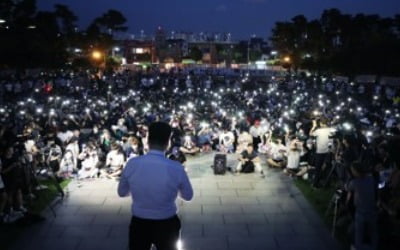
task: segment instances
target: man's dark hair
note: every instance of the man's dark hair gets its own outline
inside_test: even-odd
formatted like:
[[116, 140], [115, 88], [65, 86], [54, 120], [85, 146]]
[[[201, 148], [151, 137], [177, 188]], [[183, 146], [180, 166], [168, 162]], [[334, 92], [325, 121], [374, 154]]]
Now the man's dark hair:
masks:
[[169, 124], [162, 122], [153, 122], [149, 127], [149, 131], [148, 144], [149, 142], [150, 147], [155, 146], [162, 146], [164, 147], [168, 145], [169, 140], [172, 130]]

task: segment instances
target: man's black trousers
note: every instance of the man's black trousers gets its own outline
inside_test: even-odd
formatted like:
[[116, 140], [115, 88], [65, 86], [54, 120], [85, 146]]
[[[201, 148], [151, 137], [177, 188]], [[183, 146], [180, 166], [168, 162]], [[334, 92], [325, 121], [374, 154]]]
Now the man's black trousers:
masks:
[[177, 243], [179, 239], [180, 233], [181, 224], [180, 220], [178, 216], [174, 216], [168, 219], [162, 220], [156, 220], [144, 219], [133, 216], [131, 220], [129, 234], [129, 250], [149, 250], [153, 243], [157, 248], [157, 250], [177, 250]]

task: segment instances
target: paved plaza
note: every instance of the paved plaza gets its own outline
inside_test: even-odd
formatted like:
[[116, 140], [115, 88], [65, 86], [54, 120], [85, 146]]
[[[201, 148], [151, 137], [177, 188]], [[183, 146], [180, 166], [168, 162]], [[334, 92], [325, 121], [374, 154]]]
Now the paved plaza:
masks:
[[[332, 238], [328, 229], [310, 205], [288, 177], [284, 176], [281, 172], [273, 170], [267, 170], [265, 180], [254, 174], [243, 174], [236, 176], [229, 173], [223, 176], [214, 176], [210, 167], [213, 159], [213, 153], [193, 158], [189, 158], [187, 164], [189, 173], [195, 192], [194, 200], [189, 203], [179, 202], [179, 212], [182, 222], [182, 245], [184, 250], [251, 250], [255, 249], [276, 250], [338, 250], [338, 245]], [[51, 211], [45, 211], [46, 221], [27, 229], [12, 250], [37, 250], [110, 250], [127, 249], [128, 243], [128, 225], [130, 221], [130, 198], [119, 198], [116, 191], [118, 183], [116, 181], [100, 179], [91, 181], [79, 182], [73, 181], [68, 188], [69, 193], [67, 198], [55, 206], [57, 217], [52, 216]], [[235, 156], [230, 155], [228, 159], [228, 166], [236, 165]]]

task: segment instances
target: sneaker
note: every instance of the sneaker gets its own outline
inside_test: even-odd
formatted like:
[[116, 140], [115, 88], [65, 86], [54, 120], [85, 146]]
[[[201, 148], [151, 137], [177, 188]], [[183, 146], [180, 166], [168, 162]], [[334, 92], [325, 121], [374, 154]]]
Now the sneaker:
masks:
[[37, 191], [48, 189], [48, 187], [44, 185], [38, 185], [36, 188]]
[[24, 213], [28, 212], [28, 211], [24, 206], [20, 206], [16, 211]]
[[27, 195], [28, 199], [32, 200], [36, 199], [36, 196], [34, 194], [30, 193]]
[[7, 224], [13, 223], [24, 216], [23, 214], [15, 213], [15, 212], [12, 214], [6, 214], [4, 217], [3, 222]]

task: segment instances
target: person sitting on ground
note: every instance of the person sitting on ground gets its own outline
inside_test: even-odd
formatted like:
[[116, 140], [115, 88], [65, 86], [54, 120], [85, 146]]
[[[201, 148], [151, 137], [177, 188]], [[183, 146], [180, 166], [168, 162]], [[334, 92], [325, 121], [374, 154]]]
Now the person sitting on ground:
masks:
[[127, 160], [127, 161], [132, 158], [135, 157], [139, 157], [137, 156], [143, 155], [143, 151], [139, 144], [139, 140], [134, 136], [130, 136], [128, 139], [128, 142], [129, 146], [125, 151], [125, 156]]
[[287, 164], [285, 170], [284, 168], [284, 173], [285, 173], [291, 176], [297, 175], [297, 174], [300, 170], [299, 166], [300, 164], [300, 158], [303, 153], [304, 155], [304, 152], [303, 143], [297, 139], [297, 137], [293, 135], [292, 135], [288, 137], [289, 144], [288, 142], [287, 157]]
[[208, 124], [205, 124], [198, 133], [198, 144], [200, 148], [201, 146], [201, 152], [209, 152], [212, 150], [211, 145], [212, 144], [211, 140], [212, 134], [212, 130]]
[[63, 156], [60, 163], [60, 168], [57, 174], [58, 177], [67, 178], [71, 178], [72, 176], [75, 164], [75, 160], [71, 150], [67, 150]]
[[268, 156], [271, 152], [271, 137], [272, 135], [271, 130], [267, 130], [261, 138], [261, 143], [259, 145], [258, 152], [262, 154], [266, 154]]
[[221, 152], [226, 153], [232, 153], [234, 149], [234, 142], [235, 138], [233, 133], [227, 129], [225, 128], [219, 137], [219, 148]]
[[102, 175], [108, 178], [110, 178], [114, 179], [119, 177], [122, 172], [123, 167], [125, 163], [125, 160], [122, 148], [118, 143], [113, 143], [111, 146], [111, 151], [107, 154], [106, 163], [106, 169], [103, 170]]
[[286, 166], [286, 152], [287, 150], [285, 145], [283, 145], [282, 140], [281, 138], [274, 139], [271, 145], [271, 155], [269, 159], [268, 157], [267, 163], [269, 167], [274, 168], [284, 168], [282, 167]]
[[97, 166], [99, 161], [98, 157], [97, 150], [93, 143], [89, 142], [87, 146], [85, 145], [83, 148], [82, 152], [79, 156], [80, 161], [82, 159], [81, 168], [78, 172], [78, 179], [93, 178], [97, 176], [99, 170], [98, 170]]
[[241, 153], [242, 152], [247, 148], [248, 144], [253, 143], [253, 138], [246, 130], [242, 130], [238, 138], [237, 143], [238, 143], [236, 151], [237, 153]]
[[180, 148], [180, 151], [186, 154], [189, 154], [193, 155], [199, 152], [200, 150], [196, 145], [195, 141], [194, 143], [194, 137], [189, 134], [184, 137], [183, 144]]
[[235, 171], [237, 174], [237, 172], [246, 173], [251, 173], [255, 170], [259, 173], [260, 173], [261, 177], [265, 177], [264, 174], [263, 170], [261, 166], [260, 159], [258, 156], [257, 152], [254, 150], [253, 145], [252, 143], [249, 143], [246, 148], [246, 149], [242, 151], [239, 158], [239, 162]]

